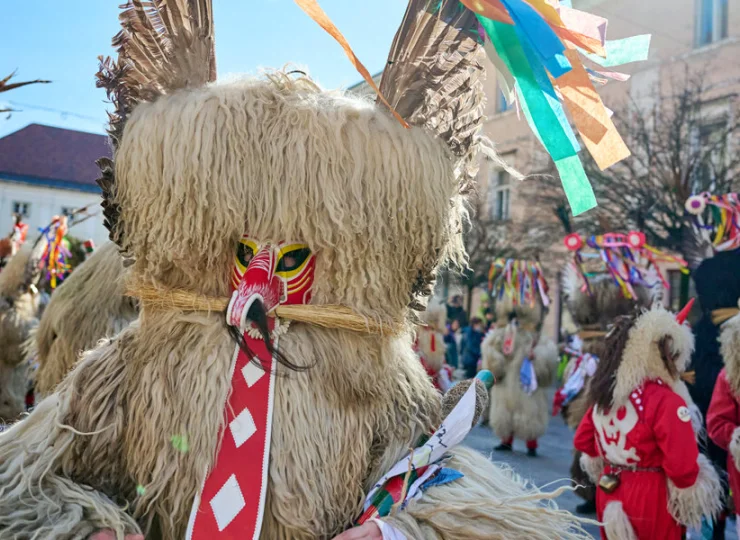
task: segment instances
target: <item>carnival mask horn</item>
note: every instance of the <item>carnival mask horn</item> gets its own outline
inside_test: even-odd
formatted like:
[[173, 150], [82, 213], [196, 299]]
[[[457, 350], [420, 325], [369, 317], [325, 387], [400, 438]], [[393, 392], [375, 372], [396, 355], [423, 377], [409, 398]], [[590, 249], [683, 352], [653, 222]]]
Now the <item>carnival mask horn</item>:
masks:
[[691, 298], [683, 308], [676, 315], [676, 320], [679, 325], [683, 325], [687, 318], [695, 302], [695, 298]]

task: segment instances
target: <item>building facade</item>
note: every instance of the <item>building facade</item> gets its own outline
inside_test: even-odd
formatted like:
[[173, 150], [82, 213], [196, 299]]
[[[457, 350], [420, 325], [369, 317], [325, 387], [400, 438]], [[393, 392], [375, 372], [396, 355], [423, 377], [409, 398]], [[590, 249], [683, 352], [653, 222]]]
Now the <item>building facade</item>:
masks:
[[29, 225], [29, 241], [35, 240], [39, 230], [47, 226], [55, 215], [67, 214], [82, 207], [89, 206], [88, 214], [92, 216], [76, 225], [70, 230], [69, 234], [82, 240], [92, 239], [97, 246], [107, 241], [107, 233], [100, 210], [101, 192], [95, 181], [99, 171], [95, 162], [98, 158], [111, 155], [106, 136], [35, 124], [31, 124], [0, 139], [0, 235], [4, 236], [12, 231], [13, 213], [20, 213]]
[[[630, 99], [648, 108], [660, 93], [668, 91], [672, 84], [689, 73], [703, 74], [712, 93], [707, 99], [706, 121], [708, 128], [720, 121], [726, 122], [732, 100], [737, 99], [740, 88], [740, 4], [727, 0], [685, 0], [681, 2], [666, 0], [573, 0], [573, 6], [608, 19], [608, 38], [612, 40], [642, 34], [652, 34], [649, 60], [617, 68], [631, 76], [627, 82], [611, 83], [598, 89], [607, 107], [614, 109]], [[515, 108], [505, 102], [497, 84], [495, 71], [489, 66], [486, 84], [489, 98], [486, 112], [485, 133], [495, 144], [499, 154], [509, 166], [526, 176], [549, 172], [549, 159], [524, 119]], [[518, 182], [510, 174], [492, 162], [483, 162], [478, 178], [478, 193], [483, 199], [479, 207], [488, 219], [526, 225], [533, 215], [551, 213], [550, 208], [537, 208], [529, 197], [535, 177]], [[568, 257], [559, 241], [548, 249], [552, 263], [547, 265], [552, 298], [559, 298], [558, 274]], [[548, 315], [544, 331], [554, 335], [558, 327], [559, 311], [556, 306]], [[364, 96], [373, 92], [362, 82], [350, 89]], [[482, 292], [476, 291], [471, 299], [472, 313], [477, 312]], [[465, 289], [453, 285], [447, 293], [466, 293]], [[675, 282], [678, 275], [667, 268], [670, 280]], [[677, 299], [670, 297], [664, 300], [673, 305]]]

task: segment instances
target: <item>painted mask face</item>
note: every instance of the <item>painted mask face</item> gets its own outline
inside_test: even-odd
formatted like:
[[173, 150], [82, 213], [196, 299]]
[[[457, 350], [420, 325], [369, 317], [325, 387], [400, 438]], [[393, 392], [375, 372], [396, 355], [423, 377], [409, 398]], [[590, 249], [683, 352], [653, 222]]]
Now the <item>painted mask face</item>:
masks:
[[264, 244], [246, 235], [239, 242], [232, 273], [232, 285], [235, 297], [232, 305], [229, 310], [229, 322], [234, 326], [243, 327], [247, 311], [255, 299], [260, 299], [267, 314], [281, 304], [304, 304], [310, 301], [315, 269], [315, 258], [307, 245], [291, 242], [281, 242], [277, 244]]

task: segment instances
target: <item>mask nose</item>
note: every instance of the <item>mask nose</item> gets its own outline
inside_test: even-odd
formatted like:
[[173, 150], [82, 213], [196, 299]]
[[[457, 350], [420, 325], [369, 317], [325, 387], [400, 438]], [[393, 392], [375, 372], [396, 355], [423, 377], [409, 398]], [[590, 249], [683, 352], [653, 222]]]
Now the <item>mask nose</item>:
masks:
[[276, 249], [269, 244], [260, 248], [250, 261], [244, 274], [232, 296], [227, 313], [227, 319], [232, 326], [242, 329], [247, 325], [247, 313], [254, 302], [259, 300], [263, 305], [265, 312], [269, 313], [275, 309], [285, 297], [285, 284], [275, 273], [277, 253]]

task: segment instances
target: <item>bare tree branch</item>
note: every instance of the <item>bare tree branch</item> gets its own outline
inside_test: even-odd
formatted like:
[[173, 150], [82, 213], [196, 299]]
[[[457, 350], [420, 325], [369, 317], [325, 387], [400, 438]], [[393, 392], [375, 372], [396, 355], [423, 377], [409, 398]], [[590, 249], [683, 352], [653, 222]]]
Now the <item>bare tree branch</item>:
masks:
[[691, 75], [687, 67], [682, 76], [675, 80], [663, 91], [656, 89], [652, 105], [648, 107], [631, 98], [620, 108], [615, 110], [613, 119], [633, 153], [631, 157], [603, 172], [584, 151], [584, 166], [595, 192], [600, 207], [574, 219], [565, 200], [554, 166], [544, 172], [531, 194], [535, 206], [550, 209], [560, 222], [565, 233], [577, 231], [586, 234], [596, 234], [613, 230], [639, 230], [645, 233], [649, 244], [680, 253], [686, 231], [684, 203], [690, 195], [706, 191], [721, 193], [737, 190], [740, 183], [740, 153], [734, 150], [734, 140], [738, 131], [738, 116], [740, 101], [735, 94], [718, 92], [716, 87], [708, 86], [703, 73]]

